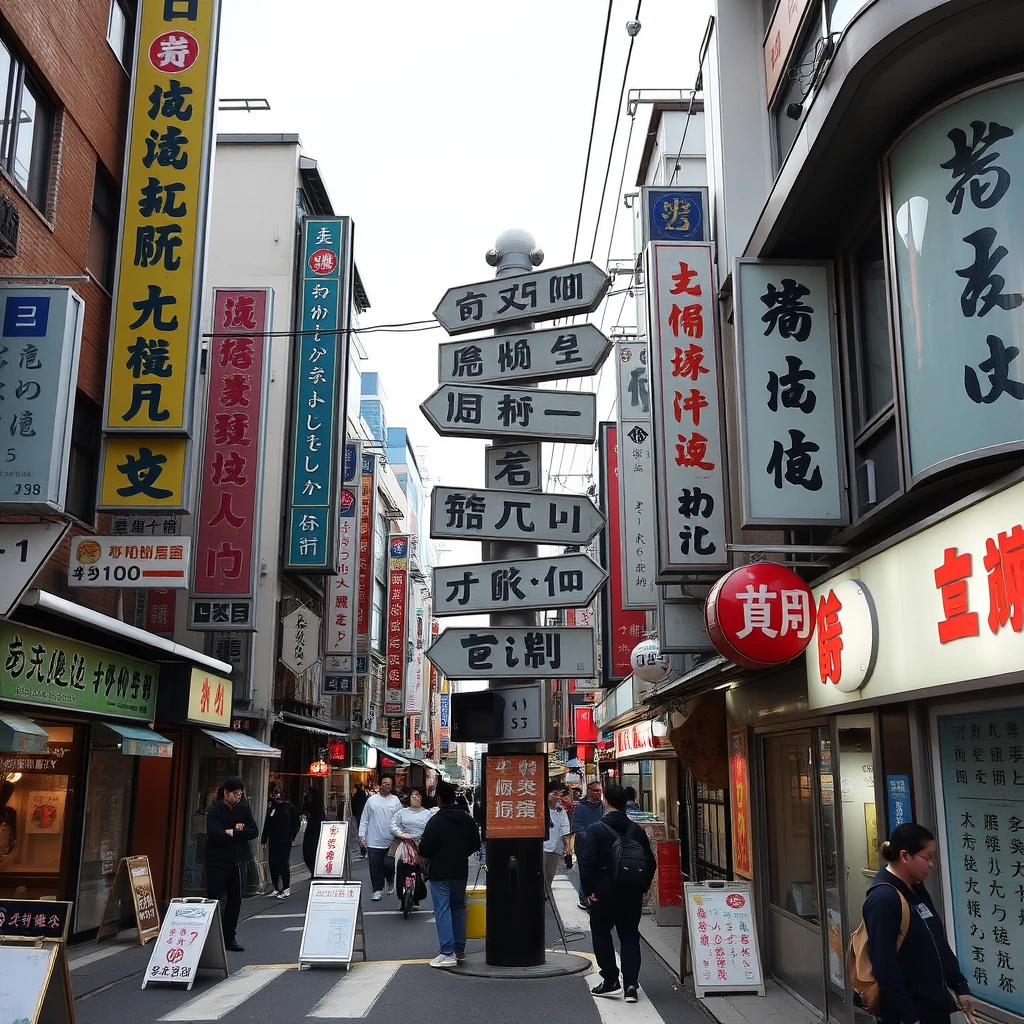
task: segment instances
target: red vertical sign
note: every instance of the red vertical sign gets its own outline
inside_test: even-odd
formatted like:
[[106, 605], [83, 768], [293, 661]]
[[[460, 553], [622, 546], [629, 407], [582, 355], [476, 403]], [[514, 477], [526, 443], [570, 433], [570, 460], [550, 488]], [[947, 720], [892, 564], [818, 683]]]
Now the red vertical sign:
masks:
[[362, 458], [361, 505], [359, 523], [358, 597], [357, 624], [357, 643], [361, 643], [360, 638], [369, 636], [372, 608], [373, 581], [374, 577], [373, 567], [374, 511], [375, 487], [375, 457], [371, 454], [363, 453]]
[[406, 639], [407, 629], [408, 580], [408, 551], [410, 539], [408, 535], [390, 535], [388, 542], [388, 589], [387, 644], [384, 712], [386, 716], [402, 716], [405, 711], [403, 685], [407, 661]]
[[168, 636], [173, 636], [175, 623], [175, 600], [176, 594], [175, 590], [149, 589], [146, 593], [146, 630], [157, 635]]

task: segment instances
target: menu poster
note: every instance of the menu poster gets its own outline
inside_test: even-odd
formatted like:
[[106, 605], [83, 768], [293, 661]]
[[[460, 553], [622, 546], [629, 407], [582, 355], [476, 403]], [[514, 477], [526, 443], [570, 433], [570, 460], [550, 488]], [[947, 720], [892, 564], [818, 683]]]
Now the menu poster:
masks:
[[337, 879], [344, 879], [346, 874], [349, 826], [347, 822], [335, 821], [325, 821], [321, 825], [314, 868], [314, 878]]
[[750, 883], [745, 882], [684, 883], [685, 901], [696, 996], [703, 999], [706, 993], [749, 991], [764, 995], [764, 983], [753, 911]]
[[114, 880], [109, 892], [102, 922], [97, 932], [97, 941], [117, 935], [121, 928], [121, 924], [131, 909], [138, 931], [138, 940], [143, 945], [160, 933], [160, 918], [155, 899], [148, 857], [144, 855], [124, 857], [120, 860]]
[[16, 1024], [52, 1024], [75, 1021], [69, 972], [63, 943], [53, 943], [41, 947], [6, 944], [0, 947], [0, 1021]]
[[220, 916], [220, 901], [198, 898], [171, 899], [141, 985], [144, 990], [151, 983], [183, 984], [191, 991], [198, 969], [223, 970], [225, 978], [229, 974]]
[[974, 995], [1013, 1014], [1024, 1014], [1024, 706], [961, 714], [937, 715], [936, 720], [946, 835], [942, 859], [949, 871], [955, 948]]
[[299, 954], [299, 963], [351, 963], [357, 927], [361, 927], [361, 913], [360, 906], [361, 882], [311, 881], [310, 886]]

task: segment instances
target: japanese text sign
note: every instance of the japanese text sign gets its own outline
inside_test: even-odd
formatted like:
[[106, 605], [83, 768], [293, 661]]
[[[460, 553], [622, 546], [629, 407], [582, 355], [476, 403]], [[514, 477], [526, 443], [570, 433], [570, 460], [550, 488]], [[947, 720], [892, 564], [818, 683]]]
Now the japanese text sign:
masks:
[[749, 741], [746, 726], [728, 730], [730, 807], [731, 813], [733, 865], [734, 873], [746, 879], [753, 879], [752, 840], [752, 809], [749, 776]]
[[770, 106], [775, 91], [798, 35], [802, 19], [810, 4], [810, 0], [785, 0], [777, 5], [763, 43], [763, 54], [767, 101]]
[[[200, 968], [216, 967], [228, 972], [219, 922], [219, 903], [214, 900], [196, 900], [172, 899], [168, 906], [155, 944], [143, 978], [142, 987], [153, 982], [184, 984], [190, 990]], [[208, 943], [213, 947], [219, 946], [219, 950], [207, 947]]]
[[546, 786], [546, 755], [511, 754], [502, 756], [486, 756], [485, 776], [487, 789], [486, 808], [486, 833], [489, 839], [512, 838], [546, 838], [546, 817], [544, 793]]
[[374, 524], [376, 489], [376, 457], [369, 453], [363, 453], [361, 457], [362, 463], [362, 473], [360, 497], [358, 578], [358, 597], [356, 617], [357, 627], [357, 644], [364, 649], [368, 645], [372, 606], [372, 590], [374, 575]]
[[229, 728], [232, 714], [233, 680], [212, 674], [194, 666], [191, 671], [187, 716], [189, 721]]
[[755, 989], [763, 993], [763, 979], [749, 881], [705, 884], [685, 883], [684, 890], [695, 988], [700, 998], [706, 991]]
[[147, 506], [181, 507], [186, 495], [184, 437], [162, 441], [161, 435], [187, 435], [190, 429], [199, 332], [207, 202], [210, 179], [215, 76], [220, 0], [140, 0], [122, 198], [121, 225], [113, 305], [104, 434], [129, 433], [134, 437], [104, 458], [101, 503], [106, 508]]
[[60, 901], [4, 899], [0, 908], [0, 936], [7, 938], [66, 940], [71, 918], [72, 903]]
[[866, 585], [861, 580], [847, 579], [828, 586], [817, 600], [816, 617], [815, 648], [818, 660], [818, 673], [821, 684], [831, 684], [844, 693], [857, 691], [867, 683], [873, 672], [878, 648], [878, 625], [873, 601]]
[[357, 627], [360, 591], [359, 566], [360, 561], [363, 465], [361, 442], [348, 442], [345, 446], [344, 464], [339, 513], [339, 557], [338, 574], [328, 579], [325, 585], [327, 606], [325, 614], [325, 654], [329, 656], [354, 656], [357, 646]]
[[[415, 716], [421, 715], [423, 711], [423, 663], [425, 642], [424, 633], [425, 609], [421, 597], [416, 603], [414, 617], [415, 622], [412, 659], [409, 665], [405, 701], [406, 715]], [[418, 586], [413, 593], [423, 594]]]
[[337, 571], [337, 521], [341, 487], [336, 470], [345, 417], [344, 407], [352, 281], [352, 227], [349, 218], [306, 218], [303, 223], [301, 313], [302, 333], [296, 347], [292, 469], [289, 488], [285, 566], [287, 570], [333, 574]]
[[708, 191], [706, 187], [686, 188], [667, 188], [646, 186], [642, 188], [644, 221], [643, 228], [643, 244], [653, 240], [668, 241], [709, 241], [707, 221]]
[[63, 512], [85, 302], [67, 287], [32, 288], [0, 286], [0, 429], [4, 430], [3, 467], [0, 476], [0, 505], [13, 512]]
[[407, 639], [409, 535], [391, 535], [388, 539], [388, 555], [387, 566], [388, 578], [386, 595], [387, 607], [385, 698], [384, 712], [386, 716], [401, 716], [404, 712], [404, 688], [407, 659]]
[[456, 680], [469, 679], [516, 678], [532, 671], [547, 678], [593, 677], [597, 671], [594, 647], [594, 629], [557, 627], [545, 628], [503, 627], [492, 631], [486, 628], [454, 628], [445, 630], [426, 652], [426, 656], [447, 678]]
[[[264, 335], [272, 323], [272, 289], [231, 290], [214, 289], [212, 324], [208, 363], [208, 392], [201, 462], [195, 561], [192, 592], [198, 598], [228, 598], [255, 601], [258, 566], [255, 550], [261, 515], [262, 468], [266, 437], [266, 396], [269, 383], [270, 342]], [[250, 613], [249, 622], [237, 628], [255, 629], [255, 615]]]
[[739, 401], [742, 447], [744, 526], [839, 525], [848, 521], [841, 457], [843, 450], [838, 384], [839, 378], [831, 262], [782, 262], [739, 259], [736, 268], [736, 329], [739, 358]]
[[728, 567], [725, 448], [723, 442], [720, 367], [717, 337], [717, 307], [711, 243], [650, 243], [646, 251], [647, 268], [652, 418], [657, 489], [658, 579], [681, 572], [716, 571]]
[[68, 569], [68, 585], [74, 587], [187, 588], [191, 546], [191, 538], [187, 536], [152, 537], [140, 536], [99, 536], [85, 535], [72, 538]]
[[542, 450], [540, 442], [524, 442], [520, 444], [498, 445], [490, 446], [485, 449], [485, 483], [488, 488], [505, 489], [520, 491], [541, 491], [543, 480]]
[[55, 707], [63, 710], [98, 714], [108, 717], [129, 718], [152, 722], [154, 715], [159, 668], [153, 664], [9, 622], [0, 624], [0, 656], [4, 659], [0, 677], [0, 698], [13, 702]]
[[669, 747], [670, 743], [667, 738], [655, 736], [653, 732], [653, 727], [651, 721], [645, 721], [614, 731], [615, 758], [633, 758], [643, 755], [648, 755], [660, 748]]
[[321, 823], [317, 844], [313, 878], [344, 879], [346, 872], [346, 858], [348, 846], [349, 826], [347, 822], [337, 821], [325, 821]]
[[320, 640], [321, 620], [306, 607], [298, 607], [282, 619], [281, 662], [297, 676], [301, 676], [313, 666], [320, 667]]

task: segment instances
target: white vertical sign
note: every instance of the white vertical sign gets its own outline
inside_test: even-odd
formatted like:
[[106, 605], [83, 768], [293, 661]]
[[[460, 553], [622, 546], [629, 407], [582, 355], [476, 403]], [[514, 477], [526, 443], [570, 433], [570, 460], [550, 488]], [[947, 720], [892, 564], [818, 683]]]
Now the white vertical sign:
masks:
[[324, 640], [326, 656], [355, 657], [356, 647], [359, 587], [358, 580], [360, 533], [360, 518], [362, 502], [362, 441], [352, 441], [345, 444], [343, 478], [339, 506], [339, 572], [335, 577], [328, 577], [325, 587], [326, 604]]

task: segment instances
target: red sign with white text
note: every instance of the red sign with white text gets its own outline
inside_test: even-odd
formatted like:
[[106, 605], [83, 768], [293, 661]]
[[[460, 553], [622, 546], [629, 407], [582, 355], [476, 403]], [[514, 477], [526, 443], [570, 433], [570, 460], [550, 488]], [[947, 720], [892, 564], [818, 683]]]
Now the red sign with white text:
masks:
[[373, 520], [374, 508], [376, 462], [373, 455], [365, 453], [362, 456], [361, 505], [359, 523], [358, 593], [357, 614], [357, 643], [361, 650], [367, 647], [370, 628], [372, 604], [374, 524]]
[[410, 539], [408, 535], [391, 535], [388, 539], [388, 592], [386, 673], [385, 682], [385, 716], [402, 716], [405, 710], [404, 693], [404, 683], [407, 660], [408, 559]]
[[151, 589], [146, 591], [146, 630], [157, 635], [168, 636], [173, 636], [175, 623], [175, 590]]

